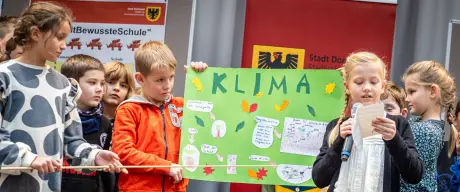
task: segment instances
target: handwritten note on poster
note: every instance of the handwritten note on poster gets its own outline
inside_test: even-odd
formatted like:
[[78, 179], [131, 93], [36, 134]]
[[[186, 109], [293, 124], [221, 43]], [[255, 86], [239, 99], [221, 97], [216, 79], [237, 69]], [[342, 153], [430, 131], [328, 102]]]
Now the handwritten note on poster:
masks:
[[323, 139], [326, 129], [327, 123], [307, 120], [303, 119], [299, 119], [286, 117], [284, 124], [284, 130], [282, 135], [280, 152], [289, 153], [303, 155], [316, 156], [319, 154], [319, 150], [322, 144]]

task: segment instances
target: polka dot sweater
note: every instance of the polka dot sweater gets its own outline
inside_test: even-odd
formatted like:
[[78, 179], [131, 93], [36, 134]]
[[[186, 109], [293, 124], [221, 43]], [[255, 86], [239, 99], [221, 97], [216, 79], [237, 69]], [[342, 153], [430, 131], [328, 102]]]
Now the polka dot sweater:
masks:
[[409, 120], [410, 126], [414, 135], [415, 142], [418, 153], [419, 152], [420, 156], [424, 163], [425, 171], [421, 182], [414, 185], [405, 183], [403, 180], [401, 183], [401, 192], [412, 192], [427, 191], [436, 192], [438, 188], [436, 175], [437, 171], [437, 160], [442, 148], [443, 141], [444, 135], [444, 121], [435, 120], [421, 121], [420, 117], [414, 117]]
[[[42, 67], [21, 63], [12, 60], [0, 65], [0, 101], [1, 121], [2, 125], [0, 129], [0, 163], [2, 167], [29, 167], [37, 156], [48, 157], [62, 162], [63, 156], [73, 158], [72, 165], [94, 165], [94, 160], [100, 149], [95, 145], [88, 144], [83, 138], [81, 124], [76, 106], [76, 102], [81, 92], [76, 81], [68, 79], [58, 72], [48, 66]], [[1, 171], [0, 182], [0, 191], [4, 192], [29, 191], [61, 191], [61, 172], [42, 175], [35, 171]], [[79, 171], [90, 172], [90, 170], [77, 170]]]

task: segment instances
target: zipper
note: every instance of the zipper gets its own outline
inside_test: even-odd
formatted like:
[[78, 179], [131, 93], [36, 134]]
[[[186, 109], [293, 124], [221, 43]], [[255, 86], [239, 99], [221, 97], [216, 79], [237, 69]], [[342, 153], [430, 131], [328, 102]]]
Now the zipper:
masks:
[[[164, 107], [162, 104], [159, 108], [160, 111], [162, 116], [164, 132], [164, 136], [165, 152], [165, 156], [164, 158], [166, 161], [168, 152], [168, 147], [166, 135], [166, 123], [164, 115]], [[166, 178], [165, 177], [167, 176], [163, 176], [162, 187], [162, 192], [165, 192], [165, 182]]]

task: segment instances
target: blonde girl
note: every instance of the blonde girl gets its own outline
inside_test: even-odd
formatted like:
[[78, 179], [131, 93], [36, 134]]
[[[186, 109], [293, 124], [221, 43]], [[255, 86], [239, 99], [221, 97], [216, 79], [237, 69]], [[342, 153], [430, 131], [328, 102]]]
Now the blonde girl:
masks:
[[413, 64], [409, 67], [402, 79], [404, 81], [407, 94], [406, 100], [410, 109], [411, 114], [416, 115], [408, 121], [413, 131], [416, 147], [424, 163], [425, 171], [421, 183], [414, 185], [408, 184], [402, 180], [401, 191], [438, 191], [437, 180], [436, 176], [437, 170], [437, 160], [443, 146], [443, 141], [445, 134], [445, 128], [450, 136], [448, 144], [448, 152], [445, 156], [452, 154], [455, 148], [455, 139], [457, 135], [457, 131], [448, 118], [449, 114], [453, 113], [455, 101], [456, 87], [453, 79], [444, 67], [440, 64], [434, 61], [424, 61]]
[[[374, 131], [381, 134], [359, 140], [355, 139], [350, 158], [347, 162], [342, 163], [340, 155], [346, 136], [357, 130], [352, 130], [352, 119], [348, 118], [349, 114], [345, 109], [340, 117], [330, 122], [327, 127], [320, 153], [314, 163], [312, 176], [315, 184], [321, 188], [329, 186], [328, 191], [355, 191], [396, 192], [400, 190], [400, 178], [410, 183], [418, 183], [422, 177], [423, 165], [415, 148], [412, 132], [406, 120], [402, 117], [385, 114], [373, 120], [372, 125]], [[385, 86], [386, 68], [382, 60], [373, 53], [365, 52], [359, 52], [349, 55], [341, 70], [346, 90], [346, 97], [345, 102], [346, 106], [358, 103], [365, 105], [376, 104], [380, 102], [380, 96], [384, 91]]]

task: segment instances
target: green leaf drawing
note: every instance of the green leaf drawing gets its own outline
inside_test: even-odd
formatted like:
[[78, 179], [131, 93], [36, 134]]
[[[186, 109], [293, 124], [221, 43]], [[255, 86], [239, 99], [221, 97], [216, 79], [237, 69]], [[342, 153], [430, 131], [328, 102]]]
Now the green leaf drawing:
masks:
[[202, 119], [197, 116], [195, 116], [196, 122], [196, 123], [202, 127], [204, 127], [204, 123]]
[[309, 105], [307, 105], [308, 109], [308, 110], [312, 116], [316, 116], [316, 114], [314, 108]]
[[239, 123], [236, 128], [235, 132], [237, 132], [244, 127], [245, 123], [244, 121], [243, 121]]

